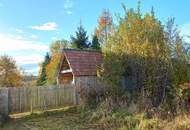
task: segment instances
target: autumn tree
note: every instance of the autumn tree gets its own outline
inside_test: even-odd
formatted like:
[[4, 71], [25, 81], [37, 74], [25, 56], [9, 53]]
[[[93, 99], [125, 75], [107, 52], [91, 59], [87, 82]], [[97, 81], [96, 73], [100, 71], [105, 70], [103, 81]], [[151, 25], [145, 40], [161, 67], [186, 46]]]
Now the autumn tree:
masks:
[[[102, 78], [110, 84], [108, 88], [108, 95], [115, 97], [123, 96], [124, 93], [128, 91], [131, 96], [131, 100], [139, 101], [142, 104], [140, 105], [143, 109], [143, 102], [147, 102], [145, 108], [148, 106], [153, 107], [164, 106], [164, 110], [169, 111], [171, 110], [174, 115], [175, 111], [175, 106], [178, 101], [176, 98], [180, 100], [178, 104], [184, 104], [180, 101], [183, 101], [189, 105], [190, 97], [190, 78], [189, 51], [183, 39], [174, 23], [174, 19], [169, 19], [165, 26], [155, 16], [154, 10], [152, 8], [151, 12], [144, 15], [141, 14], [140, 7], [139, 3], [137, 9], [128, 9], [124, 6], [125, 13], [124, 17], [119, 17], [118, 25], [116, 25], [113, 35], [109, 35], [108, 40], [102, 47], [104, 58], [103, 68], [100, 70], [100, 74], [102, 74]], [[127, 98], [130, 100], [130, 97]]]
[[[188, 54], [186, 52], [184, 43], [179, 31], [177, 28], [177, 27], [174, 22], [174, 18], [169, 18], [166, 24], [165, 34], [166, 38], [166, 42], [168, 43], [169, 49], [171, 55], [170, 56], [172, 60], [174, 71], [173, 69], [174, 77], [175, 77], [174, 80], [176, 85], [184, 82], [188, 82], [187, 75], [187, 71], [186, 71], [188, 63], [184, 63], [188, 61]], [[180, 74], [184, 73], [183, 74], [183, 75]]]
[[46, 53], [46, 55], [44, 59], [44, 60], [40, 66], [40, 70], [37, 82], [37, 86], [42, 86], [46, 84], [47, 76], [46, 71], [46, 67], [49, 63], [51, 58], [49, 54], [50, 53]]
[[87, 34], [87, 30], [86, 32], [84, 28], [81, 23], [79, 27], [78, 27], [76, 32], [75, 33], [76, 35], [75, 36], [71, 36], [71, 40], [72, 48], [76, 48], [81, 49], [89, 48], [89, 43]]
[[14, 59], [6, 55], [2, 56], [0, 56], [0, 78], [1, 76], [0, 81], [0, 87], [18, 87], [22, 85], [22, 77], [21, 73], [16, 65], [16, 63]]
[[53, 42], [50, 47], [51, 53], [51, 59], [49, 63], [46, 67], [47, 81], [46, 85], [47, 83], [48, 85], [55, 84], [56, 84], [56, 80], [57, 74], [59, 68], [59, 64], [61, 60], [62, 53], [62, 49], [67, 48], [68, 48], [69, 44], [68, 46], [68, 41], [64, 40], [60, 40]]
[[171, 78], [170, 78], [172, 70], [171, 63], [171, 54], [168, 43], [165, 40], [165, 36], [164, 27], [159, 20], [155, 17], [154, 13], [147, 13], [143, 16], [140, 10], [140, 5], [136, 10], [132, 9], [127, 10], [124, 6], [125, 15], [124, 17], [120, 17], [118, 23], [120, 23], [116, 26], [114, 35], [110, 35], [107, 43], [103, 47], [103, 52], [105, 56], [104, 66], [103, 71], [104, 71], [103, 75], [104, 79], [112, 83], [112, 88], [110, 93], [117, 96], [124, 92], [122, 88], [122, 80], [120, 79], [126, 78], [127, 82], [131, 82], [132, 86], [127, 85], [126, 88], [130, 90], [130, 94], [134, 93], [142, 96], [141, 99], [151, 99], [151, 104], [154, 106], [158, 106], [163, 99], [165, 92], [166, 86], [170, 85]]
[[102, 13], [99, 18], [98, 23], [98, 25], [96, 29], [95, 29], [97, 37], [98, 37], [100, 43], [102, 44], [106, 42], [107, 42], [108, 38], [108, 36], [112, 34], [113, 32], [113, 22], [111, 12], [110, 14], [109, 10], [104, 9], [102, 12]]
[[51, 54], [56, 53], [60, 51], [61, 51], [62, 48], [68, 48], [69, 46], [69, 42], [68, 41], [63, 39], [64, 40], [57, 40], [53, 42], [50, 46], [50, 48]]
[[[172, 62], [172, 82], [173, 80], [172, 86], [168, 87], [167, 89], [167, 93], [169, 93], [171, 98], [173, 98], [169, 100], [172, 100], [176, 98], [178, 99], [175, 103], [178, 101], [180, 105], [184, 104], [185, 102], [188, 103], [189, 103], [190, 97], [190, 84], [189, 86], [190, 80], [190, 73], [189, 56], [189, 49], [186, 43], [186, 42], [183, 41], [183, 37], [179, 35], [181, 34], [180, 33], [176, 25], [175, 26], [174, 18], [171, 18], [167, 20], [165, 32], [166, 37], [166, 41], [168, 44], [170, 49]], [[180, 108], [184, 108], [184, 106], [179, 106]], [[176, 93], [174, 93], [170, 92], [172, 91]]]

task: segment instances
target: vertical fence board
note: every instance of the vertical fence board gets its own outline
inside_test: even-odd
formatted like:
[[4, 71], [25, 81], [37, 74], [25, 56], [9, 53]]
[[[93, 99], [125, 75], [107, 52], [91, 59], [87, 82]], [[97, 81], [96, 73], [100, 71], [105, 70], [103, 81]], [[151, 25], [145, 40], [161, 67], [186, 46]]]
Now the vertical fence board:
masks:
[[17, 113], [28, 112], [32, 110], [45, 110], [55, 108], [59, 108], [67, 105], [71, 105], [75, 104], [76, 95], [75, 92], [75, 87], [71, 85], [67, 86], [65, 86], [59, 87], [55, 86], [47, 87], [31, 87], [13, 88], [9, 88], [9, 101], [10, 105], [9, 105], [11, 113]]

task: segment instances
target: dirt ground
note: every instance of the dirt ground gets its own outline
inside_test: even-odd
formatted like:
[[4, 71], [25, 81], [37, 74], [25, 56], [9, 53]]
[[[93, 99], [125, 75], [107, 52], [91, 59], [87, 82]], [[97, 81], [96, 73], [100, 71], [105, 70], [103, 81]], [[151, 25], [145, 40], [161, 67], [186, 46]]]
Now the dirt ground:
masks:
[[65, 108], [63, 109], [56, 110], [52, 111], [49, 111], [31, 114], [27, 113], [19, 114], [15, 115], [11, 115], [11, 119], [2, 127], [4, 128], [0, 128], [0, 130], [98, 130], [103, 129], [100, 125], [96, 124], [90, 124], [83, 119], [81, 118], [80, 113], [77, 113], [77, 111], [71, 108]]

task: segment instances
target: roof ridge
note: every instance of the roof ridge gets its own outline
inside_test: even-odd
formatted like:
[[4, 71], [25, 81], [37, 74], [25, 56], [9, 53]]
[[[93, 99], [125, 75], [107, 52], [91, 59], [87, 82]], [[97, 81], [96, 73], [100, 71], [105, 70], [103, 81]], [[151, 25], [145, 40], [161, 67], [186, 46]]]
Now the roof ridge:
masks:
[[65, 51], [65, 50], [68, 51], [85, 51], [92, 52], [96, 52], [103, 53], [99, 50], [91, 49], [79, 49], [67, 48], [62, 49]]

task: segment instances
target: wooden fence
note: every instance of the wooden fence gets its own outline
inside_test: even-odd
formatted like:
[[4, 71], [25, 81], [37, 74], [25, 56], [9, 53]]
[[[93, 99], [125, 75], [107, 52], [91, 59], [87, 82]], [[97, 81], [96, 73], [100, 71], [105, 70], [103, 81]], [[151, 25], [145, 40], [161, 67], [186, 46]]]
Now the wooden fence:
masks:
[[9, 112], [10, 114], [17, 113], [27, 112], [37, 110], [45, 110], [63, 107], [68, 105], [72, 105], [77, 104], [77, 97], [75, 89], [75, 86], [69, 85], [70, 86], [65, 86], [59, 87], [55, 86], [47, 87], [28, 87], [12, 88], [8, 88], [8, 104]]

